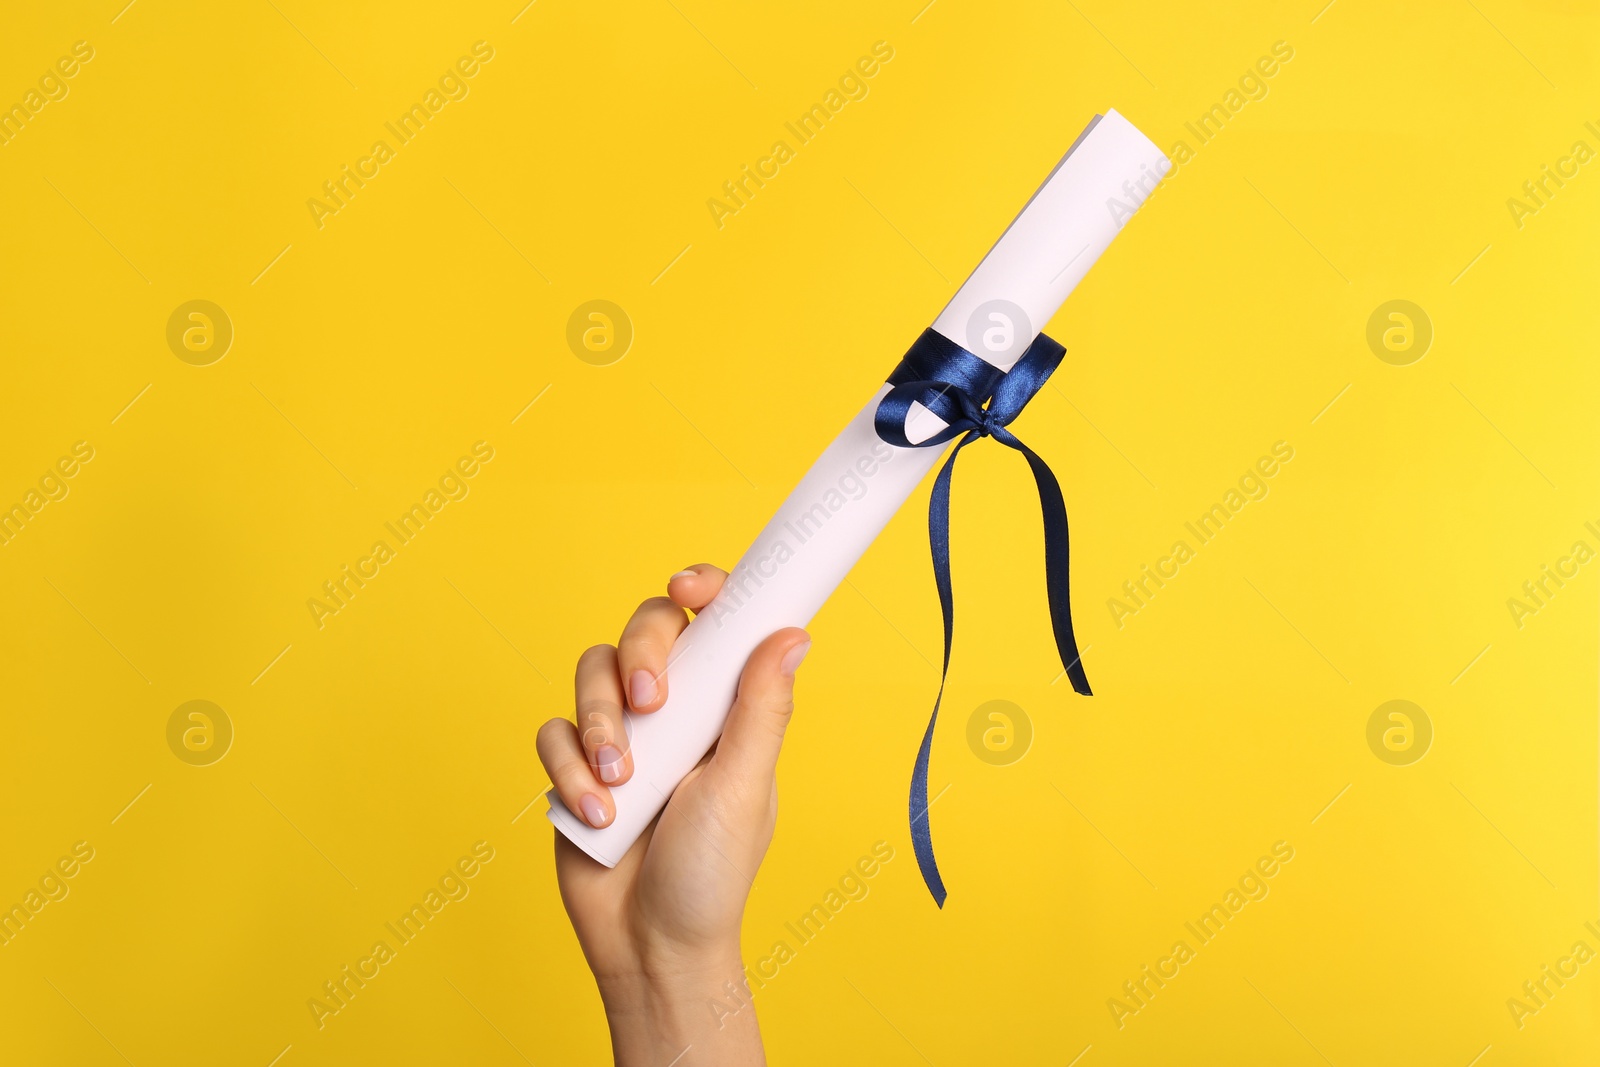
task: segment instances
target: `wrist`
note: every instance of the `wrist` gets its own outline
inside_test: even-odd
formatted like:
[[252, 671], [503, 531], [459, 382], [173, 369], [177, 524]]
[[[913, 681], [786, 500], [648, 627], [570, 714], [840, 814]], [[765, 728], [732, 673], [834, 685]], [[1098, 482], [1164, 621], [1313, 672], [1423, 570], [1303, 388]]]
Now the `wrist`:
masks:
[[737, 946], [699, 955], [693, 960], [655, 960], [624, 973], [596, 976], [611, 1033], [617, 1067], [671, 1063], [691, 1047], [695, 1051], [689, 1062], [727, 1067], [744, 1067], [765, 1064], [751, 992], [746, 981]]

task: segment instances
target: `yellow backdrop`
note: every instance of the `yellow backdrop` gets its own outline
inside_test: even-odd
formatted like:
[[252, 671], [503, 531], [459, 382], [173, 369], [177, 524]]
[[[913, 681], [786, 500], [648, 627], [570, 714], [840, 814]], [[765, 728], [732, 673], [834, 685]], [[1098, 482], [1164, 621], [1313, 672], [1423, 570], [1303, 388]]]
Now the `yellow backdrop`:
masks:
[[[817, 617], [781, 778], [780, 828], [746, 915], [745, 946], [774, 1063], [1557, 1064], [1588, 1062], [1600, 1036], [1596, 687], [1600, 514], [1593, 414], [1600, 131], [1595, 15], [1570, 2], [1144, 5], [831, 2], [757, 11], [708, 0], [358, 4], [94, 0], [8, 10], [0, 46], [0, 194], [9, 206], [0, 292], [4, 761], [0, 973], [8, 1064], [605, 1063], [604, 1017], [556, 896], [534, 729], [568, 708], [570, 664], [685, 563], [733, 561], [804, 468], [945, 301], [1094, 112], [1115, 106], [1181, 163], [1050, 325], [1069, 357], [1015, 427], [1061, 474], [1073, 522], [1073, 602], [1096, 698], [1075, 698], [1052, 657], [1037, 510], [1024, 463], [998, 446], [969, 451], [954, 490], [958, 645], [933, 762], [934, 825], [951, 900], [937, 911], [919, 880], [905, 824], [909, 768], [937, 682], [940, 625], [925, 543], [924, 488]], [[863, 858], [890, 856], [808, 943], [787, 930]], [[382, 939], [395, 955], [334, 1013], [307, 1006]], [[439, 911], [409, 942], [385, 927], [433, 891]], [[829, 121], [804, 140], [786, 126], [820, 103]]]

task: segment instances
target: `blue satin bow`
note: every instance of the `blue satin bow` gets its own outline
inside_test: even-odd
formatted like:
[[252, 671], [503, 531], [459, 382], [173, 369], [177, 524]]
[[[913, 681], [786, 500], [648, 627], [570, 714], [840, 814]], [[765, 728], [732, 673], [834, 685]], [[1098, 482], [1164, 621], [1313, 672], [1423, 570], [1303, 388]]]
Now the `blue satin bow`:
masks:
[[[953, 467], [962, 448], [987, 435], [1022, 453], [1032, 470], [1039, 493], [1043, 520], [1049, 607], [1058, 653], [1076, 693], [1092, 695], [1079, 655], [1071, 621], [1068, 579], [1069, 549], [1067, 515], [1059, 483], [1046, 463], [1006, 428], [1044, 384], [1063, 358], [1065, 347], [1041, 333], [1009, 372], [1002, 372], [930, 328], [916, 342], [887, 380], [892, 387], [875, 412], [875, 428], [881, 440], [899, 447], [934, 447], [961, 436], [936, 478], [930, 498], [929, 521], [930, 543], [944, 626], [944, 657], [940, 688], [915, 762], [909, 801], [912, 842], [918, 865], [931, 894], [941, 908], [947, 895], [934, 855], [929, 819], [928, 779], [931, 745], [950, 660], [954, 622], [949, 543], [949, 504]], [[948, 425], [928, 439], [912, 443], [905, 435], [905, 423], [914, 401], [930, 410]]]

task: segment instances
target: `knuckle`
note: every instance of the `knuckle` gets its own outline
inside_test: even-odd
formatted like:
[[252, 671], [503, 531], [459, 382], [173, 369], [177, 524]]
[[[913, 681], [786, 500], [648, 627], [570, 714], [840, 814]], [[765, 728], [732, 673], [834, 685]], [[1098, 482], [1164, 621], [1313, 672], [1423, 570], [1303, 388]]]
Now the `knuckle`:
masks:
[[615, 652], [614, 646], [607, 644], [597, 644], [588, 648], [579, 656], [578, 663], [579, 669], [593, 667], [609, 660]]
[[570, 784], [579, 773], [588, 775], [588, 765], [580, 753], [572, 748], [567, 747], [549, 755], [544, 761], [545, 768], [552, 780], [558, 787], [565, 783]]
[[620, 648], [619, 663], [623, 666], [625, 675], [640, 667], [653, 667], [654, 663], [665, 659], [666, 646], [650, 633], [641, 632], [626, 636]]
[[631, 636], [656, 624], [663, 615], [670, 613], [681, 613], [681, 609], [667, 596], [653, 596], [640, 603], [625, 628], [625, 634]]
[[785, 734], [794, 712], [794, 703], [792, 694], [781, 694], [773, 693], [752, 697], [740, 697], [739, 702], [747, 713], [753, 713], [752, 718], [758, 721], [760, 728], [767, 730], [780, 737]]
[[619, 647], [619, 653], [624, 656], [645, 649], [653, 650], [662, 646], [661, 633], [673, 621], [683, 618], [683, 609], [666, 597], [655, 597], [642, 603], [626, 625]]
[[771, 730], [780, 737], [785, 734], [793, 715], [794, 705], [792, 699], [775, 702], [769, 706], [767, 721]]
[[626, 636], [620, 649], [619, 662], [623, 669], [624, 676], [631, 674], [632, 670], [646, 667], [653, 674], [658, 674], [667, 657], [669, 645], [661, 640], [654, 634], [647, 631], [641, 631]]
[[565, 728], [568, 724], [566, 720], [559, 718], [552, 718], [541, 725], [536, 735], [536, 745], [540, 751], [544, 751], [554, 746], [558, 741]]
[[592, 702], [589, 706], [580, 705], [577, 715], [577, 724], [582, 746], [588, 750], [592, 750], [604, 744], [611, 743], [617, 731], [613, 714], [613, 706], [603, 702]]
[[614, 701], [602, 698], [587, 698], [578, 703], [576, 709], [576, 721], [580, 727], [609, 724], [616, 716], [620, 710]]

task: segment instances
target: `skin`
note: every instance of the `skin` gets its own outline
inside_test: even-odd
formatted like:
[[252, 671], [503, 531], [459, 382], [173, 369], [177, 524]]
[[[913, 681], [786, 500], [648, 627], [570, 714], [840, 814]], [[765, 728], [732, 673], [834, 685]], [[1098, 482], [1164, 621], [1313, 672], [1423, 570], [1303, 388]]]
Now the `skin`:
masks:
[[[676, 789], [667, 807], [615, 867], [608, 870], [556, 832], [556, 869], [563, 902], [601, 993], [618, 1067], [670, 1064], [725, 1067], [766, 1064], [754, 1011], [745, 992], [740, 949], [741, 921], [753, 878], [772, 839], [777, 809], [775, 767], [793, 708], [794, 673], [811, 642], [804, 629], [788, 628], [771, 635], [750, 655], [721, 741]], [[650, 715], [662, 709], [668, 694], [667, 658], [673, 642], [688, 623], [688, 613], [709, 605], [727, 576], [721, 569], [702, 563], [672, 576], [665, 596], [644, 601], [630, 618], [617, 645], [597, 645], [582, 653], [575, 672], [575, 720], [551, 719], [538, 731], [538, 755], [567, 808], [598, 827], [608, 826], [616, 814], [609, 786], [626, 782], [633, 772], [622, 723], [623, 709]], [[734, 1012], [730, 988], [738, 991], [745, 1007]]]

